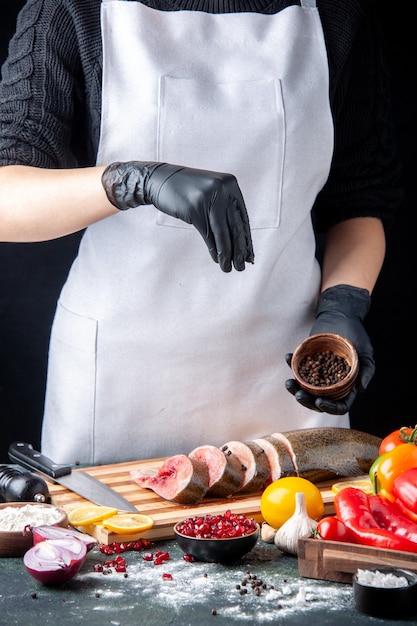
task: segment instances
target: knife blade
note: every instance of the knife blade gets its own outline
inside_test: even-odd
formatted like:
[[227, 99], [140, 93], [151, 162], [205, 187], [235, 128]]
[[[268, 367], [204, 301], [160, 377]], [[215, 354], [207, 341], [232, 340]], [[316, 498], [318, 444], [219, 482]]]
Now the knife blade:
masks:
[[45, 455], [35, 450], [31, 444], [22, 442], [14, 442], [10, 444], [8, 452], [10, 460], [30, 470], [35, 470], [77, 494], [98, 505], [114, 507], [121, 511], [138, 512], [138, 509], [128, 500], [101, 481], [86, 472], [78, 470], [73, 473], [71, 465], [59, 464], [56, 463]]

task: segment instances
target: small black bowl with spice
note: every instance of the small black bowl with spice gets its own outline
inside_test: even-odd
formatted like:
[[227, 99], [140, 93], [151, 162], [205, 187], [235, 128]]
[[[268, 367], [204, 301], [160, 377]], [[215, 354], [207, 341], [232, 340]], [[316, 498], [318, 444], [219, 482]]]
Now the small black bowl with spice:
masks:
[[347, 395], [354, 384], [359, 370], [359, 359], [355, 348], [345, 337], [332, 333], [320, 333], [306, 338], [296, 349], [293, 354], [291, 365], [294, 376], [301, 388], [315, 396], [326, 397], [337, 400]]

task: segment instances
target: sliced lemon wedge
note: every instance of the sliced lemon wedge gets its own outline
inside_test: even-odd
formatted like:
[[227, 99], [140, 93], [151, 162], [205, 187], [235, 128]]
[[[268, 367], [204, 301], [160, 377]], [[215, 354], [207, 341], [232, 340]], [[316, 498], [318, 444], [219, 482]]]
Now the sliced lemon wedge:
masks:
[[105, 519], [102, 522], [103, 527], [117, 534], [132, 534], [150, 529], [154, 524], [154, 520], [150, 516], [138, 513], [126, 513], [122, 514], [118, 514]]
[[373, 490], [371, 480], [364, 478], [359, 479], [353, 479], [333, 484], [331, 488], [332, 492], [336, 494], [343, 489], [347, 487], [353, 487], [359, 489], [368, 495], [373, 495]]
[[71, 525], [77, 527], [98, 523], [107, 518], [115, 515], [119, 512], [117, 508], [92, 505], [83, 505], [68, 512], [68, 520]]

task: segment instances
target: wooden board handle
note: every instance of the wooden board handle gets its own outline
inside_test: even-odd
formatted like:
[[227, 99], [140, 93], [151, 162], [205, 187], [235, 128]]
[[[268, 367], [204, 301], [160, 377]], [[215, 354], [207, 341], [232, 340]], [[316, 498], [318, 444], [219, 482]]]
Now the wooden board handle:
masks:
[[410, 562], [410, 556], [408, 552], [403, 556], [398, 553], [387, 552], [386, 555], [376, 555], [369, 553], [365, 556], [360, 554], [349, 552], [344, 552], [329, 548], [324, 548], [323, 553], [323, 569], [332, 571], [341, 572], [355, 573], [357, 569], [366, 569], [376, 567], [396, 567], [415, 570], [417, 567], [417, 563]]

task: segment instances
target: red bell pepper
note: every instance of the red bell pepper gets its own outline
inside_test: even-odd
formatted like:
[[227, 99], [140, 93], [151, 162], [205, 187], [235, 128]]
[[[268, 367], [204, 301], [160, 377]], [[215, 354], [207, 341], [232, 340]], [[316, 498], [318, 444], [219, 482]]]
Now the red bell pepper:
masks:
[[417, 515], [417, 467], [409, 469], [395, 478], [393, 485], [393, 493], [406, 509]]
[[373, 495], [368, 498], [371, 513], [380, 527], [385, 529], [395, 534], [406, 538], [417, 543], [417, 523], [413, 522], [400, 511], [396, 504], [381, 496]]
[[336, 494], [334, 504], [337, 517], [345, 524], [355, 537], [356, 543], [381, 548], [405, 551], [417, 553], [417, 543], [403, 537], [397, 535], [385, 529], [380, 528], [370, 509], [369, 500], [368, 496], [361, 490], [353, 487], [346, 487]]
[[400, 499], [395, 499], [395, 504], [399, 511], [405, 516], [412, 521], [416, 523], [417, 523], [417, 514], [414, 513], [406, 507], [405, 506]]

